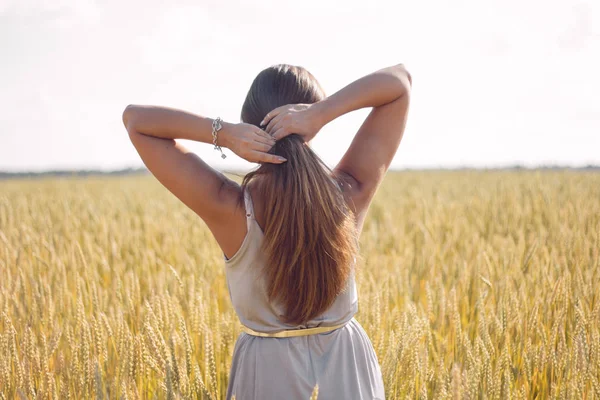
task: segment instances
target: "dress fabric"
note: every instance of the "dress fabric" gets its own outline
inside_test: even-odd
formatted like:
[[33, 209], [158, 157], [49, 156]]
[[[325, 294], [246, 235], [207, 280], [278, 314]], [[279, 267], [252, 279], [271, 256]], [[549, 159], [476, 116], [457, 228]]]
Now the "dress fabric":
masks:
[[227, 284], [233, 306], [242, 324], [256, 331], [267, 332], [346, 324], [336, 330], [320, 334], [287, 338], [256, 337], [242, 332], [235, 345], [226, 398], [230, 399], [235, 395], [236, 400], [309, 399], [316, 384], [319, 388], [318, 400], [369, 400], [385, 398], [381, 370], [370, 339], [354, 316], [358, 309], [358, 300], [354, 272], [350, 276], [346, 288], [325, 313], [303, 325], [288, 325], [277, 317], [285, 313], [283, 308], [268, 301], [266, 291], [266, 283], [260, 272], [266, 258], [261, 250], [263, 232], [254, 217], [254, 211], [249, 191], [245, 189], [244, 196], [248, 229], [240, 249], [229, 260], [224, 256]]

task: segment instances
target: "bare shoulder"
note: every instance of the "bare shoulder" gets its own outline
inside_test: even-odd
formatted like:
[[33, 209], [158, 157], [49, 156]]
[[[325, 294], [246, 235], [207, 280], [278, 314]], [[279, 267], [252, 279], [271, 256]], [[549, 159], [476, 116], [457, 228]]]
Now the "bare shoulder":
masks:
[[208, 226], [223, 252], [228, 258], [232, 257], [237, 251], [241, 245], [246, 234], [246, 220], [241, 187], [238, 183], [228, 179], [224, 181], [219, 190], [219, 200], [223, 209], [228, 211], [222, 213], [218, 220], [213, 223], [207, 223]]

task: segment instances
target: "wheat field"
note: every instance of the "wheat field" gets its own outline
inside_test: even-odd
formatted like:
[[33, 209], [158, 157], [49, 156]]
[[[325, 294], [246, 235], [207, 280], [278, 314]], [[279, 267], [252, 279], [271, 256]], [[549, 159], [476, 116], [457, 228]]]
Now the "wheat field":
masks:
[[[370, 336], [381, 365], [388, 399], [600, 399], [600, 173], [569, 171], [410, 171], [389, 173], [372, 204], [361, 238], [361, 252], [357, 281], [360, 304], [357, 318]], [[120, 177], [59, 178], [0, 181], [0, 399], [224, 399], [233, 347], [241, 328], [229, 300], [220, 250], [203, 222], [148, 175]]]

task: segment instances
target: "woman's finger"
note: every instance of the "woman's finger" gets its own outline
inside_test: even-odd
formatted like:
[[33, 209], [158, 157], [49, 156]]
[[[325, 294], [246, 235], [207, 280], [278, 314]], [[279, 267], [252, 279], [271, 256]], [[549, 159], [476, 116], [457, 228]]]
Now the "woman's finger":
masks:
[[270, 142], [274, 140], [273, 139], [272, 136], [268, 133], [264, 131], [259, 129], [260, 130], [254, 131], [255, 135], [254, 139], [258, 138], [259, 137], [264, 139]]
[[286, 128], [285, 126], [278, 128], [272, 135], [275, 140], [279, 140], [289, 135], [290, 134]]
[[266, 138], [261, 135], [258, 135], [253, 138], [253, 139], [255, 142], [267, 145], [271, 147], [276, 143], [274, 139], [269, 135], [268, 138]]
[[267, 152], [270, 151], [273, 146], [272, 144], [263, 143], [261, 142], [255, 141], [253, 142], [252, 143], [252, 149], [255, 150], [263, 152]]
[[277, 121], [272, 121], [273, 125], [271, 127], [269, 133], [270, 131], [270, 133], [272, 137], [275, 131], [276, 131], [283, 126], [281, 120]]
[[287, 161], [285, 158], [275, 155], [256, 151], [255, 151], [251, 151], [250, 156], [251, 156], [251, 160], [254, 160], [254, 162], [262, 162], [262, 163], [266, 162], [271, 163], [280, 164]]
[[287, 114], [284, 113], [279, 113], [277, 116], [273, 117], [265, 128], [265, 132], [266, 131], [270, 133], [273, 131], [273, 127], [280, 122], [282, 118]]
[[269, 123], [269, 121], [280, 113], [284, 106], [280, 106], [272, 110], [265, 116], [263, 120], [260, 124], [260, 126], [264, 126]]

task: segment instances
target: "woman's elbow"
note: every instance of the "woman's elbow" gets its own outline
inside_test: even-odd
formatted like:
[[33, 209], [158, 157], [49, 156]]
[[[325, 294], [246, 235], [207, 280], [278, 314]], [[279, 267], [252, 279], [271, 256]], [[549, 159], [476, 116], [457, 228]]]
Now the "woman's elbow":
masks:
[[124, 109], [124, 110], [122, 114], [122, 120], [125, 127], [128, 131], [129, 131], [133, 124], [136, 107], [136, 105], [130, 104]]
[[405, 90], [409, 92], [411, 90], [412, 84], [412, 77], [410, 73], [404, 64], [397, 64], [394, 69], [395, 69], [395, 74], [396, 78], [400, 81]]

